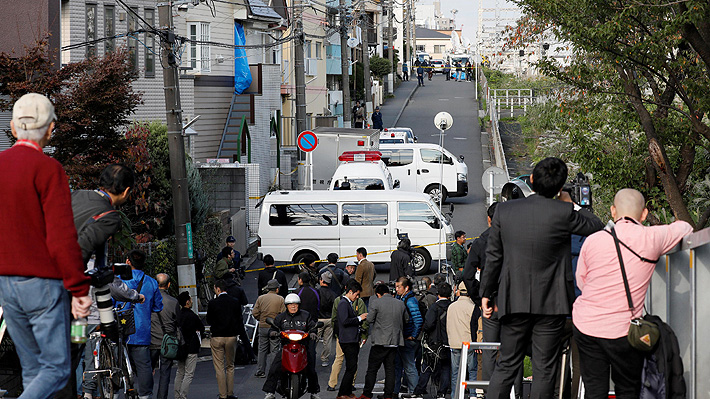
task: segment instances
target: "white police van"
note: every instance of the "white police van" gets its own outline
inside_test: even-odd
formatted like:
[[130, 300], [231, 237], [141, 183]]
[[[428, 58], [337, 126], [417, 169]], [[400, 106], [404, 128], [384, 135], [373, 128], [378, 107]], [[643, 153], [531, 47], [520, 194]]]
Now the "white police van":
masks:
[[447, 252], [444, 242], [453, 240], [454, 229], [429, 196], [421, 193], [379, 190], [366, 190], [354, 192], [342, 190], [276, 191], [266, 195], [262, 204], [258, 235], [259, 252], [272, 255], [277, 262], [299, 263], [308, 255], [323, 259], [331, 252], [344, 256], [355, 255], [357, 247], [365, 247], [368, 252], [368, 259], [373, 262], [389, 262], [391, 251], [396, 249], [401, 236], [406, 235], [414, 245], [425, 245], [415, 249], [415, 269], [418, 274], [425, 274], [429, 270], [432, 260], [445, 260]]
[[391, 173], [393, 178], [400, 181], [400, 189], [406, 191], [424, 192], [431, 195], [438, 204], [440, 196], [443, 202], [448, 197], [462, 197], [468, 194], [467, 174], [468, 170], [462, 156], [458, 158], [444, 148], [436, 144], [420, 143], [402, 143], [400, 144], [380, 144], [379, 150], [382, 154], [382, 159]]

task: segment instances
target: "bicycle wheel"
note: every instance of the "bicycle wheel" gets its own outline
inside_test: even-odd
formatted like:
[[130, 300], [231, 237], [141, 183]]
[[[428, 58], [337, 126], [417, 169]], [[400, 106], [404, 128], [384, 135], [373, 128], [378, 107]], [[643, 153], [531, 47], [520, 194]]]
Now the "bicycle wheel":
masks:
[[103, 370], [103, 372], [97, 373], [98, 377], [98, 388], [103, 398], [113, 398], [114, 392], [114, 384], [112, 380], [111, 375], [116, 366], [112, 350], [107, 340], [102, 339], [97, 353], [99, 364], [99, 370]]
[[138, 399], [138, 393], [134, 385], [135, 384], [133, 371], [131, 366], [129, 357], [128, 356], [128, 352], [124, 345], [119, 349], [123, 351], [123, 357], [121, 366], [123, 383], [124, 385], [125, 399]]

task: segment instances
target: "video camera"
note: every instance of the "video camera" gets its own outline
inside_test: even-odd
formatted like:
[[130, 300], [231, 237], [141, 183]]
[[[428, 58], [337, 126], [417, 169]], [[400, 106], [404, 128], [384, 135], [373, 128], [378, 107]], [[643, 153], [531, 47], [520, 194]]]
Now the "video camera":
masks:
[[108, 285], [112, 283], [116, 274], [123, 280], [130, 280], [132, 277], [132, 273], [130, 265], [123, 263], [117, 263], [110, 266], [106, 266], [95, 268], [85, 271], [86, 276], [90, 277], [90, 284], [95, 287], [100, 287]]
[[583, 173], [579, 172], [573, 181], [565, 184], [562, 190], [569, 193], [573, 202], [584, 208], [591, 209], [592, 207], [592, 198], [591, 187], [588, 176], [584, 175]]

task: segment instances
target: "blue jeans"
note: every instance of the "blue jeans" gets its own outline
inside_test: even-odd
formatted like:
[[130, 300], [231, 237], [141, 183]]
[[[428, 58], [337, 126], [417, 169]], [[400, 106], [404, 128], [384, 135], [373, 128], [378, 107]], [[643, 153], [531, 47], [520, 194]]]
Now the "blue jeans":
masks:
[[408, 393], [413, 393], [418, 383], [418, 373], [416, 367], [416, 353], [419, 342], [415, 340], [405, 340], [405, 345], [398, 347], [397, 354], [395, 358], [395, 383], [394, 392], [395, 394], [399, 393], [402, 382], [402, 377], [403, 371], [406, 376], [407, 380]]
[[14, 342], [21, 363], [24, 393], [19, 398], [43, 399], [51, 397], [66, 385], [72, 373], [70, 351], [70, 309], [71, 299], [61, 280], [15, 276], [0, 276], [0, 305], [3, 309], [8, 331]]
[[153, 373], [150, 350], [148, 345], [127, 345], [129, 357], [136, 376], [138, 394], [140, 399], [152, 399], [153, 381]]
[[[457, 386], [457, 382], [458, 378], [461, 359], [461, 349], [455, 349], [451, 348], [451, 397], [454, 399]], [[472, 380], [477, 379], [477, 357], [473, 349], [469, 348], [467, 357], [468, 375], [468, 379]], [[464, 376], [464, 381], [468, 380]]]

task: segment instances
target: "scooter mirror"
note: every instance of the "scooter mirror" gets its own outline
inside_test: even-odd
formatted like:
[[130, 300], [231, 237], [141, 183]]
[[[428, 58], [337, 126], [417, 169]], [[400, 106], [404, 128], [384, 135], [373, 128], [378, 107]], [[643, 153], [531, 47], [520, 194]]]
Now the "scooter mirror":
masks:
[[274, 319], [270, 317], [267, 317], [265, 321], [270, 325], [274, 327], [275, 328], [277, 328], [274, 323]]
[[319, 322], [321, 321], [317, 322], [316, 327], [317, 328], [323, 328], [324, 326], [324, 322]]

